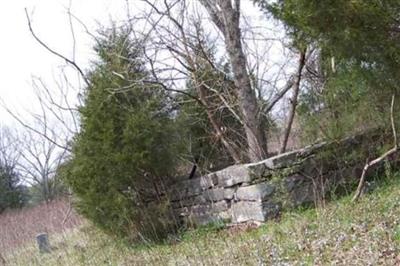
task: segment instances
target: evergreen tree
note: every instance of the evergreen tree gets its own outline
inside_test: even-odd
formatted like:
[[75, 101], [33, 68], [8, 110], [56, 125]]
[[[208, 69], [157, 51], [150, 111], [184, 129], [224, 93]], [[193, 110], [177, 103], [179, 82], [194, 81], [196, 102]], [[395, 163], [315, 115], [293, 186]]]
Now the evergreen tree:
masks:
[[23, 187], [21, 186], [19, 177], [15, 170], [11, 167], [1, 164], [0, 165], [0, 213], [7, 209], [22, 207], [24, 204], [26, 199], [24, 195]]
[[[318, 67], [320, 71], [316, 74], [322, 77], [323, 88], [317, 89], [313, 88], [313, 84], [305, 82], [306, 88], [301, 96], [301, 104], [299, 112], [306, 123], [304, 128], [315, 132], [322, 131], [326, 138], [340, 138], [347, 134], [356, 130], [374, 127], [388, 127], [390, 101], [392, 93], [398, 90], [397, 86], [400, 80], [400, 35], [398, 30], [400, 25], [399, 19], [400, 1], [351, 1], [281, 0], [272, 2], [264, 0], [255, 0], [267, 13], [282, 21], [293, 41], [311, 44], [319, 51]], [[316, 135], [312, 134], [311, 139], [315, 139]]]
[[157, 86], [147, 85], [143, 82], [148, 76], [141, 57], [141, 41], [131, 39], [129, 31], [114, 29], [104, 33], [95, 50], [99, 56], [99, 60], [90, 74], [90, 85], [86, 91], [84, 106], [80, 109], [81, 121], [81, 129], [75, 140], [72, 160], [64, 167], [66, 183], [70, 185], [79, 199], [77, 205], [82, 214], [110, 233], [135, 239], [142, 237], [156, 238], [168, 230], [163, 227], [163, 213], [160, 208], [148, 205], [148, 200], [159, 196], [159, 186], [172, 171], [174, 166], [174, 133], [165, 93]]

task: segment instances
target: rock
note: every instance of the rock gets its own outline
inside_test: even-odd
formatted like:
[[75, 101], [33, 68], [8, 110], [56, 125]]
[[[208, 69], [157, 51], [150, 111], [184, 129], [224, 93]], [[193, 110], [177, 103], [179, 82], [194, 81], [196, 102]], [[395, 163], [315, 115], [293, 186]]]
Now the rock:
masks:
[[234, 198], [235, 193], [237, 190], [237, 188], [225, 188], [224, 191], [224, 199], [231, 200]]
[[201, 182], [200, 184], [203, 189], [207, 189], [216, 186], [218, 183], [218, 178], [216, 174], [215, 173], [211, 173], [204, 176], [200, 177]]
[[266, 202], [251, 202], [241, 201], [233, 204], [232, 207], [232, 223], [239, 223], [249, 221], [256, 221], [263, 222], [271, 218], [276, 217], [282, 207], [279, 204]]
[[169, 190], [169, 196], [171, 201], [176, 201], [184, 198], [188, 198], [200, 195], [203, 191], [213, 187], [219, 182], [215, 173], [212, 173], [207, 175], [191, 179], [187, 179], [180, 182], [172, 186]]
[[190, 224], [199, 226], [200, 225], [205, 225], [210, 223], [222, 221], [222, 219], [218, 214], [212, 213], [206, 213], [202, 214], [191, 214], [186, 218], [186, 222], [187, 222]]
[[222, 188], [214, 188], [216, 189], [211, 189], [204, 191], [202, 195], [205, 199], [206, 201], [210, 201], [214, 202], [224, 200], [224, 189]]
[[248, 170], [249, 175], [251, 180], [254, 180], [266, 177], [272, 174], [272, 173], [265, 164], [264, 161], [260, 161], [262, 162], [259, 162], [247, 164], [245, 166]]
[[187, 216], [186, 221], [192, 224], [197, 225], [201, 225], [224, 220], [232, 218], [229, 211], [228, 205], [226, 201], [222, 201], [214, 203], [207, 205], [199, 205], [188, 208]]
[[207, 202], [206, 198], [205, 198], [201, 195], [197, 196], [196, 196], [189, 198], [183, 198], [172, 203], [173, 208], [174, 207], [179, 207], [177, 208], [183, 207], [197, 205], [206, 204]]
[[334, 193], [337, 188], [341, 189], [349, 183], [354, 177], [358, 178], [363, 167], [365, 158], [360, 158], [376, 151], [377, 146], [372, 148], [367, 138], [362, 138], [357, 136], [334, 142], [324, 142], [272, 157], [260, 162], [238, 165], [234, 165], [214, 173], [192, 179], [174, 182], [174, 186], [168, 186], [170, 193], [171, 205], [176, 213], [186, 218], [190, 217], [196, 224], [202, 224], [222, 219], [227, 220], [232, 218], [232, 222], [237, 223], [248, 221], [264, 221], [278, 214], [282, 206], [289, 208], [314, 202], [316, 198], [321, 198], [327, 193]]
[[274, 193], [275, 189], [276, 188], [272, 185], [267, 183], [262, 183], [258, 184], [245, 187], [239, 187], [236, 193], [236, 197], [238, 200], [253, 201], [263, 201]]
[[189, 207], [188, 210], [190, 213], [194, 213], [201, 214], [211, 212], [216, 213], [224, 211], [228, 209], [228, 205], [226, 201], [224, 199], [223, 201], [215, 202], [208, 204], [197, 205]]
[[218, 213], [218, 217], [219, 217], [224, 221], [231, 222], [232, 220], [232, 214], [229, 208], [228, 210], [224, 211]]
[[216, 202], [211, 205], [213, 209], [214, 212], [220, 212], [228, 210], [229, 206], [227, 202], [224, 200], [222, 201]]
[[48, 235], [45, 233], [41, 233], [36, 236], [36, 239], [40, 253], [50, 253], [51, 249], [50, 248], [49, 240], [48, 239]]
[[239, 223], [251, 220], [261, 221], [265, 221], [265, 216], [264, 218], [262, 204], [261, 202], [247, 202], [241, 201], [233, 204], [232, 205], [232, 222], [235, 223]]
[[231, 187], [238, 184], [245, 182], [250, 182], [251, 180], [251, 176], [250, 176], [248, 168], [244, 165], [234, 165], [219, 171], [216, 174], [218, 178], [218, 185], [222, 187]]
[[297, 150], [298, 151], [294, 151], [281, 154], [267, 159], [259, 163], [263, 163], [268, 169], [277, 169], [290, 166], [291, 165], [298, 159], [299, 155], [302, 152]]

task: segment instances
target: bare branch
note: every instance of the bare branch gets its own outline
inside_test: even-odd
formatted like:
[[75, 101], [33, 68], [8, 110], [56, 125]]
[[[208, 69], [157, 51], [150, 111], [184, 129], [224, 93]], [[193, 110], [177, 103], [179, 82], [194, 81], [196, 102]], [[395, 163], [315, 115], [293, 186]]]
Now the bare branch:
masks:
[[42, 46], [51, 53], [64, 60], [69, 64], [73, 66], [80, 74], [83, 79], [88, 87], [90, 84], [90, 83], [88, 79], [86, 77], [84, 73], [81, 68], [77, 65], [75, 61], [71, 60], [57, 52], [51, 48], [40, 39], [35, 33], [32, 27], [31, 22], [27, 9], [25, 7], [25, 12], [28, 23], [28, 26], [31, 33], [35, 40]]
[[387, 151], [383, 154], [377, 158], [371, 161], [366, 163], [363, 169], [357, 189], [352, 199], [353, 203], [359, 199], [363, 192], [363, 187], [364, 189], [366, 175], [370, 167], [371, 167], [381, 162], [388, 157], [398, 152], [399, 148], [397, 140], [397, 136], [395, 124], [394, 119], [394, 112], [395, 94], [392, 95], [390, 114], [391, 118], [391, 125], [393, 134], [394, 144], [393, 148]]

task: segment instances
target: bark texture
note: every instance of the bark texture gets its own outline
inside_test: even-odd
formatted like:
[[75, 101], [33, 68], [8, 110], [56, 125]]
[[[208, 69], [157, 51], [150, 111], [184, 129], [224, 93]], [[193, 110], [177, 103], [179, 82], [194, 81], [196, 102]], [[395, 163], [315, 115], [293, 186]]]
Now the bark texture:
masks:
[[259, 110], [256, 96], [251, 84], [250, 78], [247, 69], [247, 62], [244, 54], [241, 40], [240, 17], [240, 0], [230, 1], [232, 0], [201, 0], [202, 5], [206, 8], [213, 22], [221, 32], [224, 37], [226, 49], [229, 57], [234, 77], [234, 81], [236, 88], [245, 131], [248, 149], [248, 159], [252, 162], [260, 161], [267, 156], [267, 143], [259, 114]]

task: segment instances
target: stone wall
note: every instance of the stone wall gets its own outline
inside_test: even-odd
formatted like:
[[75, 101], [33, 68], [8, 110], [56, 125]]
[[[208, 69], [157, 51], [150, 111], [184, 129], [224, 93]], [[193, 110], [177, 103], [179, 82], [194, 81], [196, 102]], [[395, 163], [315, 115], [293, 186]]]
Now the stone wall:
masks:
[[276, 156], [256, 163], [231, 166], [222, 170], [189, 180], [181, 180], [170, 186], [169, 193], [170, 200], [175, 214], [185, 222], [194, 225], [199, 225], [219, 221], [238, 223], [249, 221], [264, 221], [277, 215], [282, 209], [289, 208], [305, 204], [311, 204], [336, 192], [358, 178], [366, 158], [376, 155], [376, 149], [370, 146], [371, 139], [362, 135], [344, 139], [339, 142], [322, 143]]

